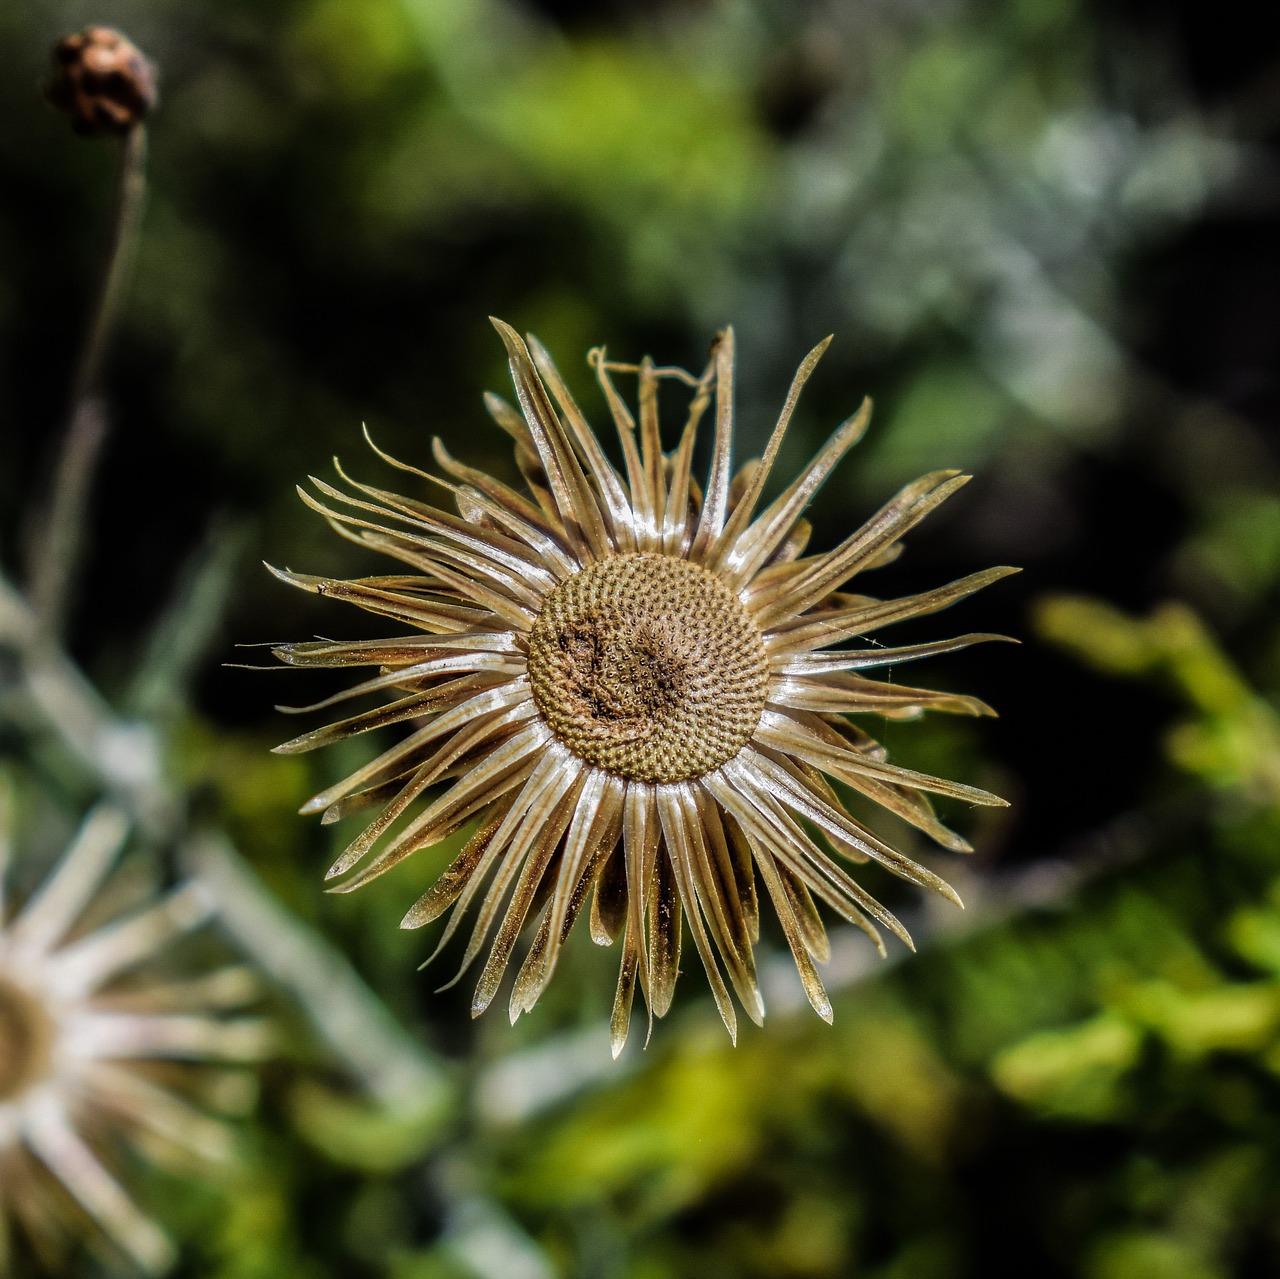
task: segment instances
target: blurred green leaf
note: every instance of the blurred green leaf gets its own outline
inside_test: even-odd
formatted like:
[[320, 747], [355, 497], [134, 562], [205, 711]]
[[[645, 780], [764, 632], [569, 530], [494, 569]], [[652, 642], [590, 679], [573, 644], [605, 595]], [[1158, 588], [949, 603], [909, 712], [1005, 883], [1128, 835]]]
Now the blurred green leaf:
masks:
[[1108, 1120], [1119, 1117], [1129, 1100], [1118, 1087], [1139, 1058], [1142, 1035], [1124, 1018], [1105, 1012], [1076, 1027], [1038, 1034], [1007, 1048], [996, 1056], [991, 1067], [994, 1080], [1004, 1092], [1048, 1115], [1088, 1120]]
[[456, 1112], [457, 1098], [447, 1090], [427, 1092], [416, 1105], [391, 1110], [371, 1102], [352, 1098], [314, 1080], [304, 1079], [295, 1084], [289, 1095], [289, 1116], [304, 1139], [334, 1163], [372, 1174], [383, 1174], [399, 1170], [421, 1160], [439, 1141], [445, 1126]]

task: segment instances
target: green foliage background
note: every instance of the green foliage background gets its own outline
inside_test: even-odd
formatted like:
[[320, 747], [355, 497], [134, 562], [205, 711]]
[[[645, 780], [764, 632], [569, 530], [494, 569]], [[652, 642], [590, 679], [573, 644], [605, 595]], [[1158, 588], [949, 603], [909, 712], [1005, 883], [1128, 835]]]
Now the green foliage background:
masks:
[[[49, 0], [0, 8], [0, 430], [0, 522], [8, 571], [20, 570], [106, 225], [112, 156], [72, 138], [35, 92], [55, 36], [98, 20], [126, 29], [162, 69], [144, 237], [109, 379], [113, 427], [95, 493], [70, 649], [116, 706], [162, 732], [166, 772], [204, 819], [222, 823], [276, 900], [343, 953], [412, 1038], [424, 1082], [392, 1105], [332, 1053], [285, 983], [275, 997], [293, 1046], [266, 1074], [238, 1171], [200, 1186], [137, 1168], [141, 1196], [184, 1244], [183, 1274], [222, 1279], [501, 1276], [949, 1279], [1009, 1273], [1106, 1279], [1215, 1279], [1280, 1271], [1280, 478], [1277, 473], [1277, 262], [1275, 175], [1276, 112], [1251, 76], [1277, 46], [1220, 50], [1210, 72], [1194, 59], [1195, 7], [1089, 6], [1083, 0], [519, 5], [510, 0]], [[338, 452], [361, 477], [386, 478], [358, 436], [361, 421], [390, 453], [425, 465], [434, 433], [471, 463], [511, 476], [503, 437], [485, 424], [479, 392], [506, 387], [489, 313], [539, 334], [599, 420], [582, 358], [589, 347], [698, 368], [717, 327], [738, 330], [740, 456], [760, 448], [796, 363], [823, 334], [838, 335], [803, 403], [779, 473], [798, 463], [866, 392], [877, 398], [877, 426], [815, 508], [816, 544], [829, 544], [900, 483], [942, 465], [975, 468], [979, 478], [885, 576], [891, 594], [1006, 561], [1031, 571], [965, 607], [957, 626], [1019, 634], [1023, 650], [948, 658], [921, 680], [980, 694], [1004, 713], [1000, 723], [888, 726], [893, 757], [1010, 795], [1011, 819], [950, 814], [979, 849], [968, 865], [912, 847], [957, 883], [970, 908], [963, 919], [888, 882], [871, 885], [912, 914], [923, 953], [879, 965], [850, 938], [834, 957], [835, 1029], [812, 1019], [781, 961], [766, 982], [772, 1018], [731, 1049], [695, 972], [686, 972], [672, 1017], [612, 1066], [605, 1031], [613, 963], [582, 938], [534, 1016], [469, 1022], [466, 995], [417, 970], [431, 941], [395, 925], [449, 852], [417, 857], [354, 897], [324, 896], [319, 880], [344, 835], [295, 817], [300, 802], [363, 758], [364, 744], [297, 760], [266, 753], [289, 729], [270, 704], [321, 696], [333, 686], [227, 668], [236, 644], [359, 631], [366, 623], [284, 589], [257, 560], [340, 576], [373, 570], [298, 504], [291, 487]], [[47, 853], [95, 795], [96, 782], [16, 709], [5, 685], [0, 721], [27, 846]], [[86, 1253], [75, 1273], [112, 1267]]]

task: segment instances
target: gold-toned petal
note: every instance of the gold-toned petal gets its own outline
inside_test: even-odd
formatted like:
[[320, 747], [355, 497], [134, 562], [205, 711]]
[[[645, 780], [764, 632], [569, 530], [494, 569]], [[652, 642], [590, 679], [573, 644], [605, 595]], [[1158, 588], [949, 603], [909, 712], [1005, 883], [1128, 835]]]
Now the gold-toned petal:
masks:
[[691, 472], [693, 449], [696, 436], [696, 422], [691, 421], [685, 430], [677, 449], [669, 461], [667, 472], [667, 497], [663, 518], [662, 553], [671, 556], [682, 556], [687, 552], [691, 537], [690, 517], [695, 505]]
[[1009, 802], [986, 790], [881, 762], [866, 754], [831, 746], [793, 719], [779, 712], [766, 709], [762, 716], [755, 740], [762, 744], [803, 759], [828, 774], [845, 780], [849, 777], [864, 775], [890, 784], [907, 786], [982, 806], [1007, 807]]
[[534, 442], [527, 422], [521, 413], [500, 396], [492, 392], [485, 392], [483, 398], [486, 409], [495, 423], [509, 436], [517, 447], [534, 453]]
[[707, 809], [722, 815], [723, 832], [727, 837], [733, 877], [736, 885], [746, 934], [752, 945], [760, 940], [760, 913], [750, 846], [739, 824], [728, 809], [721, 809], [708, 792]]
[[772, 705], [810, 712], [835, 714], [872, 713], [893, 717], [914, 716], [927, 710], [978, 716], [995, 716], [995, 711], [979, 699], [962, 695], [876, 681], [852, 674], [830, 672], [811, 676], [789, 676], [775, 680], [771, 686], [769, 700]]
[[720, 567], [734, 550], [741, 535], [750, 523], [774, 464], [804, 386], [831, 342], [833, 337], [827, 336], [811, 350], [797, 369], [777, 421], [760, 460], [749, 469], [745, 465], [734, 482], [745, 478], [743, 492], [735, 504], [730, 517], [707, 558], [708, 566]]
[[[806, 785], [835, 808], [843, 808], [842, 802], [826, 777], [817, 769], [801, 760], [791, 758], [776, 752], [767, 752], [776, 762], [799, 776]], [[825, 840], [838, 854], [855, 863], [863, 864], [871, 860], [868, 854], [861, 848], [829, 832], [824, 832]]]
[[548, 947], [545, 960], [543, 984], [550, 979], [562, 941], [567, 932], [571, 901], [584, 895], [587, 881], [592, 878], [590, 871], [605, 859], [600, 856], [602, 839], [615, 823], [620, 824], [626, 785], [619, 779], [601, 770], [592, 769], [588, 776], [568, 834], [552, 901], [548, 909]]
[[413, 779], [420, 777], [425, 770], [409, 767], [396, 773], [390, 780], [366, 787], [350, 794], [330, 805], [321, 815], [321, 825], [332, 825], [351, 817], [366, 812], [371, 808], [384, 805], [396, 799], [404, 787], [412, 783]]
[[613, 550], [601, 511], [580, 468], [569, 439], [544, 387], [523, 339], [506, 323], [491, 317], [491, 322], [507, 349], [511, 371], [521, 408], [547, 479], [560, 518], [571, 537], [577, 536], [596, 559], [603, 558]]
[[661, 460], [666, 499], [663, 509], [661, 550], [665, 555], [683, 556], [687, 553], [692, 537], [694, 524], [701, 506], [701, 495], [691, 473], [693, 448], [699, 425], [709, 403], [716, 370], [716, 349], [713, 343], [712, 357], [696, 389], [688, 411], [686, 423], [677, 448], [671, 456]]
[[[554, 824], [536, 833], [536, 841], [522, 868], [522, 873], [473, 993], [471, 1010], [473, 1018], [484, 1012], [491, 1003], [506, 972], [520, 932], [529, 918], [538, 916], [538, 901], [547, 890], [547, 881], [555, 876], [555, 860], [571, 815], [570, 806], [562, 804], [557, 807]], [[543, 987], [529, 994], [517, 981], [513, 986], [509, 1007], [510, 1020], [514, 1023], [520, 1013], [531, 1010]], [[517, 1001], [516, 987], [520, 988], [520, 1000], [528, 996], [528, 1007]], [[466, 959], [455, 981], [461, 976], [467, 965]]]
[[813, 963], [801, 926], [794, 913], [793, 900], [787, 891], [769, 849], [758, 841], [755, 847], [756, 859], [767, 890], [773, 903], [808, 1000], [819, 1016], [829, 1023], [833, 1022], [833, 1011], [829, 996]]
[[753, 611], [761, 628], [767, 630], [783, 617], [807, 611], [861, 570], [887, 547], [899, 539], [946, 499], [968, 483], [971, 478], [951, 469], [929, 474], [906, 486], [857, 532], [830, 552], [820, 557], [817, 564], [773, 600], [752, 600]]
[[[731, 519], [748, 493], [762, 465], [761, 458], [749, 458], [733, 473], [728, 496], [728, 512]], [[718, 542], [726, 536], [723, 531]]]
[[[497, 872], [479, 912], [458, 974], [464, 973], [478, 953], [517, 871], [520, 875], [473, 995], [472, 1016], [477, 1016], [486, 1009], [496, 993], [530, 906], [581, 798], [587, 771], [563, 758], [554, 762], [548, 776], [532, 775], [528, 787], [538, 789], [503, 852], [503, 864]], [[458, 914], [465, 910], [465, 900], [459, 902]]]
[[538, 373], [554, 398], [571, 432], [571, 442], [603, 504], [602, 514], [606, 516], [614, 545], [622, 553], [637, 550], [634, 513], [619, 476], [601, 447], [597, 438], [545, 347], [532, 335], [526, 335], [526, 343]]
[[375, 666], [406, 668], [425, 660], [474, 652], [504, 655], [523, 654], [525, 646], [515, 632], [507, 629], [487, 629], [481, 631], [404, 637], [401, 641], [383, 639], [352, 641], [319, 640], [274, 646], [273, 653], [288, 664], [304, 667]]
[[302, 807], [303, 814], [322, 811], [351, 792], [386, 775], [405, 761], [422, 754], [424, 747], [452, 734], [458, 734], [433, 755], [421, 761], [418, 771], [439, 777], [445, 765], [473, 743], [483, 740], [508, 724], [531, 717], [535, 712], [527, 680], [522, 679], [480, 692], [445, 711], [347, 777], [313, 797]]
[[[612, 382], [607, 365], [603, 348], [596, 348], [588, 357], [593, 367], [611, 413], [624, 455], [635, 550], [644, 553], [657, 551], [660, 545], [661, 506], [653, 491], [652, 477], [637, 446], [635, 421]], [[656, 439], [656, 383], [651, 394], [652, 404], [646, 407], [646, 375], [652, 383], [652, 367], [650, 363], [648, 376], [641, 368], [641, 413], [647, 424], [651, 421]]]
[[402, 667], [395, 668], [314, 703], [299, 707], [278, 707], [283, 713], [300, 714], [321, 710], [374, 693], [416, 691], [426, 682], [463, 673], [490, 672], [517, 677], [523, 675], [526, 664], [521, 656], [500, 653], [464, 652], [434, 658]]
[[787, 869], [779, 867], [779, 877], [790, 902], [806, 948], [814, 960], [822, 964], [830, 960], [830, 942], [812, 897], [804, 883]]
[[759, 917], [754, 878], [749, 850], [735, 846], [730, 835], [726, 831], [719, 807], [701, 785], [695, 785], [693, 790], [697, 811], [697, 828], [704, 837], [709, 871], [714, 874], [718, 891], [724, 901], [726, 932], [736, 950], [749, 968], [752, 962], [752, 945], [758, 938]]
[[314, 730], [273, 748], [273, 753], [286, 754], [303, 753], [353, 736], [438, 712], [465, 700], [484, 686], [475, 676], [466, 676], [405, 697]]
[[768, 581], [773, 573], [789, 573], [794, 564], [803, 554], [812, 536], [812, 524], [807, 519], [799, 519], [792, 527], [786, 537], [770, 557], [765, 567], [756, 577], [763, 582]]
[[[621, 835], [621, 788], [616, 778], [611, 777], [587, 841], [590, 848], [575, 882], [569, 885], [568, 903], [559, 931], [552, 933], [552, 907], [547, 907], [527, 957], [516, 977], [509, 1006], [510, 1017], [513, 1023], [521, 1014], [532, 1010], [554, 972], [560, 950], [569, 935], [609, 850]], [[561, 859], [552, 895], [560, 889], [564, 872], [564, 858]]]
[[822, 900], [869, 935], [883, 952], [883, 943], [867, 916], [881, 923], [911, 947], [911, 938], [903, 923], [821, 850], [782, 806], [753, 769], [734, 768], [732, 764], [706, 776], [703, 781], [742, 828], [753, 844], [767, 847], [782, 865], [789, 867]]
[[534, 757], [551, 739], [551, 733], [537, 720], [503, 743], [477, 767], [440, 797], [406, 827], [357, 875], [330, 890], [344, 893], [352, 891], [375, 878], [420, 848], [436, 842], [502, 795], [524, 782], [534, 766]]
[[[756, 976], [752, 947], [742, 928], [740, 908], [736, 916], [730, 903], [736, 901], [736, 889], [732, 880], [723, 878], [714, 857], [692, 784], [685, 783], [673, 788], [685, 830], [689, 873], [688, 877], [696, 893], [696, 907], [705, 918], [713, 942], [745, 1011], [757, 1025], [762, 1025], [765, 1011]], [[695, 908], [687, 905], [690, 915]]]
[[456, 494], [463, 493], [499, 525], [524, 542], [560, 575], [566, 576], [582, 566], [565, 544], [563, 528], [545, 518], [542, 510], [509, 487], [483, 472], [466, 466], [452, 457], [441, 440], [437, 436], [432, 443], [434, 457], [441, 467], [464, 484], [459, 487], [433, 476], [434, 482], [444, 486]]
[[[369, 612], [387, 616], [434, 633], [474, 630], [494, 616], [490, 611], [432, 599], [414, 599], [387, 588], [380, 583], [398, 579], [359, 579], [349, 581], [296, 573], [266, 564], [267, 569], [280, 580], [307, 592], [352, 603]], [[284, 645], [286, 650], [297, 646]]]
[[597, 945], [608, 946], [614, 943], [624, 926], [627, 912], [627, 885], [624, 850], [620, 842], [607, 857], [596, 882], [590, 915], [590, 934]]
[[610, 1020], [610, 1039], [612, 1056], [616, 1060], [624, 1049], [628, 1036], [638, 970], [639, 948], [631, 919], [628, 917], [623, 935], [623, 943], [619, 974]]
[[901, 877], [922, 887], [930, 888], [962, 908], [963, 903], [953, 888], [933, 872], [878, 839], [840, 809], [828, 803], [809, 788], [799, 784], [785, 771], [761, 755], [753, 763], [760, 777], [771, 784], [767, 794], [770, 806], [780, 803], [816, 825], [825, 833], [832, 833], [858, 847], [872, 858]]
[[[504, 806], [499, 823], [489, 842], [490, 850], [486, 863], [500, 857], [503, 863], [491, 887], [477, 922], [482, 936], [491, 922], [508, 887], [517, 874], [540, 829], [558, 819], [562, 809], [573, 810], [585, 770], [562, 745], [552, 740], [548, 744], [516, 795]], [[488, 874], [483, 863], [472, 875], [459, 900], [455, 915], [462, 916]], [[457, 921], [451, 920], [451, 929]]]
[[719, 970], [704, 926], [703, 910], [696, 890], [688, 830], [682, 807], [677, 796], [688, 784], [679, 783], [658, 788], [657, 797], [658, 810], [675, 881], [694, 942], [705, 971], [719, 1012], [732, 1040], [736, 1043], [737, 1021], [731, 998]]
[[784, 542], [800, 515], [843, 456], [864, 434], [870, 420], [871, 402], [865, 399], [858, 412], [841, 424], [798, 477], [726, 550], [722, 565], [725, 574], [735, 584], [745, 583], [771, 559]]
[[663, 844], [658, 848], [655, 863], [655, 888], [648, 913], [649, 1003], [653, 1016], [661, 1018], [669, 1011], [679, 970], [682, 927], [680, 896], [676, 883], [670, 850]]
[[[639, 365], [638, 394], [641, 453], [652, 504], [652, 513], [659, 535], [666, 504], [665, 460], [661, 444], [658, 409], [658, 379], [653, 361], [646, 356]], [[650, 549], [658, 549], [656, 545]]]
[[[426, 565], [444, 581], [456, 584], [480, 602], [488, 603], [489, 598], [496, 595], [506, 604], [537, 610], [547, 587], [529, 582], [521, 571], [506, 568], [488, 554], [475, 552], [437, 536], [424, 536], [405, 530], [393, 528], [330, 508], [300, 487], [298, 491], [305, 504], [338, 524], [359, 531], [363, 540], [417, 566]], [[323, 482], [311, 476], [312, 484], [324, 488]]]
[[[855, 775], [844, 780], [849, 785], [952, 851], [963, 853], [971, 852], [972, 848], [966, 841], [939, 821], [927, 796], [916, 789], [884, 783], [865, 775]], [[792, 774], [801, 786], [813, 791], [834, 808], [843, 811], [843, 804], [825, 778], [813, 765], [761, 747], [762, 751], [777, 764]], [[843, 747], [848, 724], [828, 725], [815, 716], [804, 721], [822, 739], [838, 747]], [[841, 853], [858, 861], [867, 860], [867, 854], [828, 832], [827, 837]], [[883, 751], [879, 747], [873, 758], [883, 759]]]
[[562, 529], [564, 538], [574, 558], [582, 563], [590, 563], [593, 557], [579, 535], [575, 536], [564, 528], [556, 501], [549, 486], [547, 474], [536, 454], [518, 447], [515, 452], [516, 465], [536, 503], [552, 523]]
[[[362, 484], [347, 476], [335, 458], [334, 465], [341, 478], [353, 488], [375, 500], [366, 503], [316, 477], [310, 477], [314, 485], [325, 495], [359, 509], [402, 522], [433, 537], [452, 543], [532, 584], [540, 584], [544, 590], [554, 585], [556, 578], [523, 542], [499, 531], [482, 527], [460, 517], [394, 493]], [[397, 532], [378, 525], [380, 531]]]
[[733, 329], [728, 326], [718, 337], [715, 347], [716, 420], [711, 462], [706, 492], [697, 527], [689, 552], [690, 558], [699, 562], [703, 561], [723, 530], [728, 513], [728, 498], [732, 474], [733, 411], [735, 344]]
[[[437, 589], [484, 608], [521, 632], [529, 630], [539, 610], [539, 604], [515, 598], [519, 592], [507, 589], [515, 579], [485, 573], [481, 567], [467, 561], [467, 557], [439, 545], [430, 556], [420, 548], [408, 544], [406, 539], [366, 531], [361, 538], [362, 545], [383, 552], [429, 574], [438, 584]], [[523, 592], [527, 599], [532, 593]]]
[[457, 899], [473, 876], [495, 834], [504, 821], [505, 811], [498, 811], [484, 820], [456, 857], [428, 890], [403, 917], [400, 927], [404, 929], [420, 928], [440, 917]]
[[[522, 519], [506, 506], [492, 501], [477, 489], [453, 484], [439, 477], [432, 477], [433, 485], [452, 493], [460, 511], [456, 515], [347, 478], [335, 460], [335, 465], [348, 485], [375, 498], [370, 510], [398, 520], [490, 561], [530, 582], [541, 583], [545, 590], [566, 571], [572, 571], [572, 562], [561, 548], [552, 528], [541, 517], [536, 506], [525, 502], [525, 509], [539, 520], [538, 525]], [[324, 486], [322, 490], [353, 505], [362, 505], [349, 496]], [[441, 445], [438, 452], [447, 457]]]
[[646, 943], [645, 921], [656, 897], [657, 885], [657, 861], [660, 839], [660, 826], [656, 811], [655, 786], [641, 782], [631, 782], [627, 787], [624, 803], [623, 841], [627, 886], [628, 927], [634, 937], [638, 953], [638, 979], [650, 1009], [649, 1020], [652, 1025], [652, 1010], [650, 998], [648, 949]]
[[793, 656], [782, 655], [776, 661], [774, 668], [777, 674], [785, 676], [819, 676], [837, 672], [877, 668], [926, 658], [987, 642], [1015, 642], [1004, 636], [990, 633], [975, 633], [931, 643], [894, 648], [837, 651], [826, 653], [804, 653]]
[[1009, 567], [998, 567], [970, 575], [942, 587], [895, 600], [869, 603], [856, 607], [835, 609], [812, 618], [808, 615], [787, 620], [764, 636], [771, 655], [802, 652], [866, 635], [884, 626], [937, 612], [1020, 570]]
[[491, 392], [484, 392], [483, 404], [493, 420], [514, 442], [517, 465], [525, 479], [536, 473], [537, 481], [530, 480], [530, 490], [542, 515], [546, 518], [547, 526], [553, 530], [566, 548], [572, 551], [576, 545], [565, 529], [547, 484], [546, 475], [539, 460], [528, 425], [520, 412], [501, 397]]

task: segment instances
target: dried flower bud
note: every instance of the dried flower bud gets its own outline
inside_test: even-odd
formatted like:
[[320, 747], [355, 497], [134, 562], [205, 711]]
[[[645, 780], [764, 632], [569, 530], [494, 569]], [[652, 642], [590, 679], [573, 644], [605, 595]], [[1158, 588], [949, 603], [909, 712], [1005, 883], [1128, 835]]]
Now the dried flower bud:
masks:
[[116, 30], [103, 26], [92, 26], [79, 33], [63, 37], [54, 47], [55, 74], [44, 90], [50, 103], [71, 117], [73, 129], [82, 136], [125, 135], [142, 121], [157, 101], [156, 81], [153, 67], [132, 42]]

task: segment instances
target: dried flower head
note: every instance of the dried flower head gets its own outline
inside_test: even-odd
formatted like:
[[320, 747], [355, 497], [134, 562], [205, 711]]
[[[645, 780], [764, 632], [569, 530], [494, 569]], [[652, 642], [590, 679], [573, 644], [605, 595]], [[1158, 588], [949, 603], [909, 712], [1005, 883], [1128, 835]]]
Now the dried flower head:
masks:
[[44, 90], [50, 103], [71, 118], [73, 130], [84, 136], [125, 135], [141, 123], [157, 102], [156, 78], [152, 66], [133, 43], [120, 32], [106, 26], [93, 26], [59, 40], [53, 49], [54, 75]]
[[165, 979], [151, 969], [161, 950], [208, 918], [209, 908], [193, 884], [88, 931], [78, 922], [100, 890], [127, 832], [123, 818], [111, 809], [92, 813], [55, 871], [7, 925], [0, 909], [0, 1272], [6, 1273], [7, 1222], [17, 1217], [37, 1249], [55, 1258], [65, 1237], [92, 1222], [140, 1268], [157, 1273], [172, 1264], [173, 1248], [166, 1236], [130, 1199], [105, 1162], [108, 1152], [123, 1141], [159, 1161], [182, 1164], [226, 1159], [231, 1146], [227, 1128], [176, 1091], [193, 1070], [179, 1062], [256, 1060], [268, 1049], [269, 1031], [260, 1018], [219, 1016], [257, 997], [257, 982], [244, 967], [224, 967], [193, 978]]
[[[721, 334], [703, 377], [591, 358], [621, 439], [625, 474], [613, 467], [544, 348], [495, 320], [507, 349], [521, 411], [490, 395], [489, 412], [511, 437], [531, 498], [433, 448], [448, 481], [413, 472], [452, 491], [458, 514], [342, 477], [350, 493], [314, 479], [321, 496], [301, 495], [342, 534], [399, 560], [410, 571], [351, 582], [279, 572], [284, 581], [394, 619], [419, 633], [383, 640], [282, 645], [276, 655], [297, 667], [374, 666], [378, 673], [319, 705], [384, 694], [392, 700], [278, 747], [295, 753], [389, 724], [412, 723], [404, 739], [303, 807], [333, 820], [369, 807], [377, 813], [329, 871], [348, 892], [473, 821], [477, 828], [453, 863], [404, 918], [417, 928], [454, 907], [441, 946], [479, 901], [463, 970], [481, 953], [497, 925], [472, 1003], [476, 1015], [492, 1001], [525, 922], [540, 920], [509, 999], [512, 1019], [533, 1007], [589, 894], [591, 936], [602, 945], [623, 939], [612, 1030], [615, 1054], [625, 1041], [636, 984], [657, 1017], [671, 1005], [685, 919], [727, 1028], [737, 1034], [730, 984], [753, 1021], [764, 1016], [752, 952], [759, 932], [758, 883], [774, 906], [812, 1006], [827, 1019], [831, 1007], [814, 965], [830, 952], [815, 899], [865, 931], [883, 952], [879, 925], [910, 943], [904, 926], [849, 875], [840, 861], [873, 861], [958, 901], [949, 886], [848, 816], [833, 782], [863, 794], [955, 851], [968, 846], [935, 818], [929, 794], [1002, 805], [988, 792], [895, 766], [849, 715], [915, 716], [925, 709], [990, 714], [977, 699], [874, 681], [865, 672], [1000, 637], [978, 634], [901, 648], [832, 648], [890, 624], [935, 612], [1014, 570], [995, 568], [919, 595], [886, 601], [842, 591], [851, 578], [892, 558], [902, 536], [968, 478], [946, 470], [918, 479], [831, 552], [804, 556], [809, 528], [800, 513], [868, 423], [869, 402], [838, 429], [796, 480], [761, 510], [761, 498], [799, 394], [827, 343], [813, 350], [798, 372], [763, 457], [731, 476], [733, 332]], [[656, 394], [661, 377], [681, 377], [694, 388], [687, 422], [673, 453], [661, 447]], [[715, 393], [714, 447], [705, 491], [690, 475], [695, 433]], [[639, 426], [611, 380], [622, 369], [639, 376]]]

